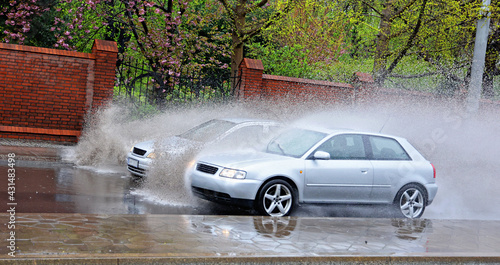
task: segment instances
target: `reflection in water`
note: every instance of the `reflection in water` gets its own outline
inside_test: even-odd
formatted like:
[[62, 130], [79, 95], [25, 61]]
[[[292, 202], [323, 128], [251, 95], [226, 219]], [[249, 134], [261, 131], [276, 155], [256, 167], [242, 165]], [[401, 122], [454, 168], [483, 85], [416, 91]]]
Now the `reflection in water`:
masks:
[[[190, 223], [190, 230], [193, 232], [203, 234], [210, 234], [214, 236], [219, 236], [227, 238], [247, 238], [262, 237], [276, 239], [286, 239], [290, 237], [297, 226], [298, 221], [296, 217], [280, 217], [254, 216], [253, 218], [234, 216], [220, 216], [216, 217], [212, 216], [203, 216], [193, 215], [191, 216], [183, 216], [186, 221]], [[254, 230], [251, 229], [253, 226]]]
[[290, 236], [295, 229], [297, 225], [297, 219], [294, 217], [273, 217], [255, 216], [253, 219], [254, 226], [256, 231], [262, 235], [266, 237], [275, 238], [285, 238]]
[[[66, 180], [62, 180], [63, 184], [60, 187], [57, 179], [59, 168], [28, 168], [16, 167], [15, 194], [16, 212], [59, 212], [74, 211], [74, 203], [63, 195], [66, 188]], [[0, 182], [0, 211], [6, 210], [7, 192], [7, 180]], [[7, 172], [7, 166], [0, 166], [0, 172]], [[61, 193], [60, 189], [64, 190]]]
[[[17, 205], [16, 212], [33, 213], [107, 213], [111, 214], [138, 213], [138, 208], [135, 204], [135, 198], [130, 198], [129, 192], [136, 184], [131, 178], [118, 171], [113, 173], [100, 174], [90, 170], [75, 167], [68, 165], [58, 165], [45, 168], [35, 167], [16, 167], [16, 190], [15, 197]], [[0, 210], [4, 211], [7, 206], [7, 181], [0, 183]], [[7, 166], [0, 166], [1, 172], [7, 172]]]
[[420, 239], [424, 234], [428, 228], [432, 227], [432, 221], [427, 219], [392, 219], [391, 222], [392, 226], [396, 227], [396, 237], [405, 240], [410, 240], [408, 241], [416, 240]]

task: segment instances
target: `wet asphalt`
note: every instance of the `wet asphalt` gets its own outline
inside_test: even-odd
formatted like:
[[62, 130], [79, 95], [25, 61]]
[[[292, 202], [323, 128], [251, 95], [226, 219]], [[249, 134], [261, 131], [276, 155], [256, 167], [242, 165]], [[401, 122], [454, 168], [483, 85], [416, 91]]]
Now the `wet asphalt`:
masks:
[[[134, 190], [136, 184], [128, 178], [114, 177], [111, 184], [93, 177], [89, 173], [87, 182], [96, 184], [77, 191], [72, 188], [65, 191], [64, 187], [81, 185], [73, 178], [70, 184], [64, 182], [65, 171], [72, 166], [64, 158], [65, 150], [71, 147], [34, 147], [1, 145], [0, 150], [1, 172], [0, 211], [0, 237], [4, 245], [0, 250], [0, 264], [212, 264], [216, 263], [251, 264], [427, 264], [500, 264], [500, 221], [472, 220], [420, 219], [415, 220], [388, 218], [344, 217], [324, 217], [298, 216], [279, 218], [256, 216], [249, 212], [239, 212], [237, 216], [217, 209], [206, 212], [190, 208], [177, 207], [171, 212], [156, 214], [153, 204], [138, 204], [133, 195], [123, 194], [123, 190]], [[18, 175], [26, 180], [16, 180], [16, 200], [9, 200], [8, 160], [8, 153], [16, 153], [19, 168], [29, 165], [29, 173]], [[43, 184], [51, 181], [55, 182], [54, 186]], [[53, 163], [47, 168], [44, 163]]]

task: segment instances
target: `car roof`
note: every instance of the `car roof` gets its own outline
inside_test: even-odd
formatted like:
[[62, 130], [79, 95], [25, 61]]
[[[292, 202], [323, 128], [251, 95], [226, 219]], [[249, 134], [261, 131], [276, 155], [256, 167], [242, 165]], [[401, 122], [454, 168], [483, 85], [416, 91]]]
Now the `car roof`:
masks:
[[341, 134], [356, 134], [371, 135], [376, 136], [387, 137], [397, 139], [405, 139], [405, 138], [397, 136], [375, 132], [362, 131], [358, 130], [342, 128], [330, 128], [318, 126], [309, 126], [305, 127], [297, 127], [297, 128], [315, 131], [321, 132], [329, 135], [330, 136]]
[[221, 120], [230, 122], [238, 124], [247, 123], [270, 123], [279, 124], [279, 122], [271, 120], [262, 119], [246, 118], [219, 118], [216, 120]]

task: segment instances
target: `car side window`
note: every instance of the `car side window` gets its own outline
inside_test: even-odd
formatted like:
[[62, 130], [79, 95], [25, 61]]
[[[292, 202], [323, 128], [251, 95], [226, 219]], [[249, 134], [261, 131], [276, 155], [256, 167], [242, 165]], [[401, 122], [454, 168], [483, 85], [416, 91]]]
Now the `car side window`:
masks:
[[411, 160], [409, 156], [400, 144], [394, 139], [385, 137], [373, 136], [369, 136], [369, 140], [372, 148], [373, 158], [375, 160]]
[[323, 151], [329, 153], [331, 160], [359, 160], [366, 159], [366, 154], [364, 145], [362, 135], [350, 134], [343, 135], [338, 135], [333, 137], [321, 145], [316, 151]]

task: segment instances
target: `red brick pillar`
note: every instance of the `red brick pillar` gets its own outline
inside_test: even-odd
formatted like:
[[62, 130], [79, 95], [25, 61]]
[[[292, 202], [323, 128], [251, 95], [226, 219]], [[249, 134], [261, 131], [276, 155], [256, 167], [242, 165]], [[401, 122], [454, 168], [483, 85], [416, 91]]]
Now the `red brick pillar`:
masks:
[[355, 88], [354, 93], [355, 93], [354, 98], [355, 102], [361, 102], [359, 103], [367, 102], [371, 101], [372, 97], [375, 96], [375, 91], [376, 89], [374, 80], [371, 74], [366, 73], [356, 72], [354, 74], [352, 78], [352, 84]]
[[106, 104], [106, 102], [112, 99], [115, 79], [115, 73], [118, 49], [115, 41], [95, 40], [92, 49], [92, 53], [95, 57], [94, 74], [94, 80], [92, 102], [87, 102], [87, 106], [94, 110], [99, 107]]
[[244, 58], [239, 67], [240, 71], [241, 79], [241, 83], [238, 91], [236, 95], [238, 99], [251, 99], [258, 98], [262, 97], [262, 80], [263, 72], [264, 68], [262, 62], [259, 60]]

